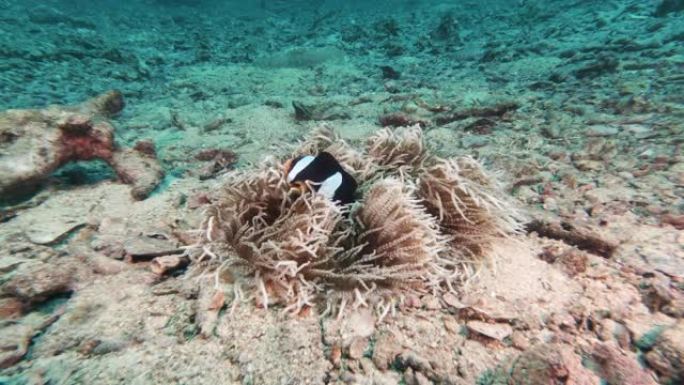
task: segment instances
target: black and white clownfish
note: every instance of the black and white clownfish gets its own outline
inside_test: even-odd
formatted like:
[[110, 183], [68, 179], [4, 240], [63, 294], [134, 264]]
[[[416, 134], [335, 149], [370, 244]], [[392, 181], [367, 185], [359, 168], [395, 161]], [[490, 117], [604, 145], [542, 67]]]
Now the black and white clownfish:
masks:
[[286, 162], [284, 166], [287, 182], [291, 185], [293, 189], [302, 193], [308, 190], [309, 186], [319, 193], [335, 202], [339, 202], [344, 205], [353, 202], [357, 186], [357, 183], [351, 175], [345, 171], [336, 159], [329, 152], [322, 152], [315, 156], [309, 155], [297, 157]]

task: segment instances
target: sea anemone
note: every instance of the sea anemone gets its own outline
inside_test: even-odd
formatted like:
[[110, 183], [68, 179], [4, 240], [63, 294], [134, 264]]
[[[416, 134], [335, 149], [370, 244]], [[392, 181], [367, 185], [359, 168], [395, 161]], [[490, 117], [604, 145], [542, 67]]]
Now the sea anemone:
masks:
[[420, 126], [416, 125], [415, 126], [393, 130], [387, 128], [380, 130], [374, 135], [368, 138], [366, 145], [366, 152], [369, 159], [377, 165], [380, 171], [384, 172], [397, 173], [401, 175], [423, 168], [429, 156], [424, 143], [422, 133]]
[[334, 244], [330, 237], [341, 218], [342, 209], [323, 197], [315, 194], [304, 194], [294, 199], [288, 195], [288, 187], [278, 169], [269, 164], [260, 171], [237, 176], [218, 194], [217, 201], [207, 212], [203, 226], [204, 242], [201, 257], [209, 257], [222, 263], [219, 270], [228, 269], [239, 271], [242, 277], [254, 277], [253, 283], [258, 289], [262, 306], [278, 302], [293, 304], [299, 308], [308, 303], [314, 291], [313, 282], [317, 275], [329, 267]]
[[430, 214], [437, 218], [442, 233], [451, 237], [450, 244], [459, 266], [466, 262], [470, 266], [477, 266], [490, 254], [492, 244], [498, 237], [504, 237], [519, 231], [520, 227], [519, 214], [512, 204], [505, 199], [501, 188], [486, 173], [477, 161], [469, 157], [444, 160], [439, 158], [433, 166], [427, 168], [419, 175], [417, 196], [421, 198], [424, 206]]
[[438, 254], [446, 249], [445, 239], [439, 232], [439, 227], [434, 217], [429, 215], [412, 193], [413, 187], [396, 178], [387, 178], [376, 183], [370, 188], [361, 204], [352, 214], [355, 227], [355, 244], [357, 248], [354, 254], [345, 259], [338, 260], [337, 268], [343, 277], [354, 277], [351, 283], [358, 282], [366, 288], [371, 284], [386, 288], [415, 287], [420, 283], [427, 272], [429, 263], [436, 258]]
[[190, 252], [196, 266], [205, 266], [212, 262], [218, 263], [217, 276], [229, 272], [234, 281], [235, 299], [242, 298], [240, 284], [248, 284], [258, 305], [265, 307], [277, 303], [293, 313], [322, 302], [342, 313], [347, 303], [353, 302], [353, 306], [375, 305], [383, 318], [407, 292], [453, 290], [491, 255], [493, 241], [519, 230], [519, 217], [494, 180], [474, 159], [466, 157], [446, 160], [431, 156], [425, 148], [420, 127], [412, 127], [398, 132], [383, 130], [368, 140], [367, 155], [356, 151], [329, 128], [318, 129], [293, 155], [299, 155], [327, 151], [334, 155], [359, 181], [362, 198], [352, 205], [341, 206], [314, 192], [307, 192], [296, 197], [290, 194], [281, 163], [273, 159], [257, 169], [237, 174], [231, 178], [206, 212], [201, 230], [202, 240]]

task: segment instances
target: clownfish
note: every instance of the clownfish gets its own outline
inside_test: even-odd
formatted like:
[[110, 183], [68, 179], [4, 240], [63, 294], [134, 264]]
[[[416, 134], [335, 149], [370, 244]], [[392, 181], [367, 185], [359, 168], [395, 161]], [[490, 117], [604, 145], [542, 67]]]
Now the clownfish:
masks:
[[311, 188], [318, 193], [335, 202], [338, 202], [344, 205], [353, 202], [355, 193], [357, 187], [357, 183], [351, 175], [345, 171], [336, 159], [329, 152], [322, 152], [315, 156], [309, 155], [297, 157], [286, 162], [284, 166], [286, 178], [292, 189], [302, 193]]

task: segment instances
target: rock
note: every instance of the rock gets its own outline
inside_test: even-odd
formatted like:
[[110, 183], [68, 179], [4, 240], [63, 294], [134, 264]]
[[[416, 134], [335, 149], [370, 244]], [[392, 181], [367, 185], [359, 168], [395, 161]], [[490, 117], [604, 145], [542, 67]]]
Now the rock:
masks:
[[441, 305], [438, 298], [432, 295], [426, 295], [422, 297], [421, 301], [425, 309], [432, 310], [437, 310], [441, 309]]
[[383, 371], [389, 369], [389, 368], [403, 349], [392, 334], [383, 334], [378, 337], [375, 344], [373, 352], [372, 360], [376, 367]]
[[418, 371], [419, 372], [414, 372], [414, 377], [415, 385], [429, 385], [433, 383], [427, 379], [427, 377], [420, 372]]
[[560, 384], [591, 385], [598, 384], [600, 381], [598, 377], [582, 366], [581, 359], [570, 346], [559, 344], [540, 344], [514, 358], [507, 361], [491, 374], [491, 384], [523, 385], [532, 384]]
[[61, 195], [53, 197], [49, 200], [25, 213], [20, 219], [19, 225], [28, 240], [37, 245], [53, 245], [58, 243], [80, 228], [87, 224], [88, 216], [89, 211], [92, 209], [92, 205], [81, 201], [77, 202], [68, 195]]
[[21, 360], [27, 352], [34, 330], [27, 326], [19, 324], [14, 324], [0, 329], [0, 369], [5, 369], [15, 364]]
[[670, 289], [668, 282], [641, 282], [639, 287], [642, 295], [642, 302], [652, 311], [662, 311], [663, 308], [673, 302], [677, 294], [674, 290]]
[[23, 302], [16, 298], [12, 297], [7, 297], [5, 298], [0, 298], [0, 320], [17, 318], [23, 313], [25, 306]]
[[576, 70], [574, 74], [578, 79], [593, 78], [605, 75], [610, 73], [614, 73], [618, 69], [619, 65], [618, 59], [612, 56], [606, 55], [599, 55], [595, 61], [589, 63], [583, 67]]
[[211, 149], [204, 149], [195, 155], [195, 159], [202, 161], [207, 162], [202, 168], [198, 176], [202, 180], [209, 179], [215, 177], [221, 173], [232, 169], [237, 161], [237, 154], [230, 150], [224, 149], [213, 148]]
[[447, 331], [453, 334], [458, 334], [460, 331], [461, 327], [460, 325], [453, 317], [449, 316], [445, 316], [443, 320], [444, 322], [444, 326]]
[[124, 105], [123, 97], [119, 91], [111, 91], [76, 106], [52, 106], [38, 110], [8, 110], [0, 113], [0, 152], [4, 154], [0, 159], [0, 195], [7, 199], [20, 198], [35, 188], [50, 175], [64, 164], [74, 161], [84, 161], [100, 159], [110, 164], [125, 183], [134, 184], [133, 195], [136, 199], [143, 199], [160, 180], [161, 169], [154, 158], [134, 150], [128, 150], [118, 147], [114, 141], [114, 128], [106, 119], [121, 111]]
[[599, 323], [597, 330], [597, 336], [603, 341], [610, 342], [614, 341], [618, 343], [620, 347], [625, 348], [629, 348], [630, 344], [630, 337], [628, 332], [625, 326], [609, 318], [603, 318]]
[[679, 230], [684, 230], [684, 215], [665, 214], [661, 216], [661, 223], [673, 226], [674, 227]]
[[684, 317], [684, 296], [680, 296], [675, 298], [668, 304], [662, 308], [662, 312], [674, 318], [680, 319]]
[[16, 272], [0, 287], [0, 291], [4, 294], [10, 296], [15, 297], [26, 303], [33, 304], [39, 303], [55, 295], [71, 291], [71, 285], [74, 277], [75, 269], [70, 266], [51, 263], [46, 263], [39, 262], [24, 265]]
[[122, 350], [130, 343], [128, 341], [120, 340], [107, 340], [93, 339], [89, 339], [82, 342], [78, 349], [80, 353], [87, 356], [91, 356], [102, 355]]
[[[373, 375], [372, 382], [375, 385], [400, 385], [401, 378], [401, 374], [392, 371], [382, 372], [375, 371]], [[359, 383], [365, 383], [363, 382], [356, 382]]]
[[117, 274], [129, 267], [123, 262], [110, 258], [100, 254], [93, 254], [88, 260], [91, 267], [95, 273], [105, 275], [112, 275]]
[[359, 308], [350, 314], [348, 318], [343, 321], [344, 322], [341, 327], [341, 334], [344, 345], [349, 345], [355, 338], [367, 338], [373, 335], [375, 331], [375, 318], [372, 312], [369, 308]]
[[510, 336], [512, 332], [512, 327], [508, 324], [497, 323], [495, 324], [478, 321], [469, 321], [466, 325], [469, 330], [476, 333], [496, 340], [501, 341], [505, 338]]
[[469, 135], [461, 138], [461, 145], [466, 148], [478, 148], [486, 146], [489, 142], [488, 138], [483, 136], [475, 135]]
[[406, 127], [413, 126], [417, 124], [424, 128], [429, 123], [419, 119], [413, 116], [406, 114], [402, 112], [395, 112], [383, 115], [379, 117], [378, 122], [382, 127]]
[[661, 383], [681, 383], [684, 379], [684, 320], [679, 320], [676, 324], [663, 330], [657, 338], [652, 350], [646, 354], [646, 360], [651, 367], [657, 372]]
[[131, 194], [135, 200], [144, 200], [159, 184], [164, 176], [164, 172], [154, 156], [134, 149], [122, 149], [113, 153], [109, 162], [115, 170], [121, 181], [132, 186]]
[[348, 348], [348, 354], [351, 359], [357, 360], [363, 357], [364, 353], [367, 349], [368, 343], [367, 339], [363, 338], [357, 337], [351, 343]]
[[449, 12], [442, 16], [439, 23], [435, 29], [431, 31], [429, 35], [432, 39], [446, 43], [448, 43], [447, 46], [453, 45], [461, 43], [460, 30], [458, 22], [453, 14]]
[[593, 359], [598, 363], [600, 369], [599, 374], [606, 382], [612, 385], [657, 385], [656, 381], [651, 376], [651, 375], [640, 366], [634, 354], [619, 350], [617, 347], [606, 343], [596, 343], [593, 347], [591, 354]]
[[577, 169], [581, 171], [599, 171], [603, 170], [604, 167], [603, 162], [598, 161], [594, 160], [584, 159], [580, 159], [582, 160], [578, 160], [574, 161], [574, 164]]
[[653, 316], [642, 314], [624, 319], [622, 322], [628, 331], [632, 339], [638, 347], [645, 350], [649, 350], [655, 343], [661, 332], [667, 327], [673, 325], [672, 319], [661, 313], [654, 313]]
[[457, 310], [461, 309], [465, 307], [456, 297], [455, 295], [449, 292], [448, 292], [443, 295], [442, 294], [442, 299], [445, 304], [450, 307]]
[[483, 320], [490, 322], [495, 322], [510, 323], [519, 319], [520, 315], [516, 311], [513, 306], [507, 302], [493, 299], [487, 299], [486, 301], [479, 299], [477, 303], [463, 308], [459, 313], [462, 317], [470, 319]]
[[563, 266], [563, 270], [570, 276], [573, 277], [578, 274], [585, 272], [587, 268], [588, 261], [588, 257], [587, 253], [577, 249], [572, 248], [564, 252], [560, 257], [560, 262]]
[[184, 268], [190, 263], [190, 259], [186, 256], [180, 255], [163, 255], [155, 258], [151, 261], [150, 268], [152, 272], [159, 276], [163, 276], [167, 275]]
[[670, 276], [677, 277], [680, 279], [684, 277], [684, 265], [681, 261], [681, 256], [676, 253], [671, 254], [657, 249], [653, 249], [648, 247], [644, 247], [643, 250], [639, 250], [640, 257], [652, 268], [662, 272]]
[[659, 134], [651, 128], [640, 124], [626, 124], [628, 125], [623, 125], [623, 129], [636, 139], [646, 139], [654, 137]]
[[417, 353], [412, 351], [405, 351], [399, 355], [397, 359], [402, 366], [410, 367], [417, 371], [434, 374], [435, 370], [433, 366], [432, 361], [428, 358]]
[[67, 219], [66, 221], [54, 220], [57, 219], [65, 219], [54, 216], [44, 221], [39, 221], [33, 224], [35, 225], [27, 229], [26, 234], [27, 238], [32, 242], [39, 245], [50, 245], [58, 243], [74, 231], [85, 225], [85, 218], [76, 219], [76, 218]]
[[4, 274], [13, 271], [23, 263], [26, 261], [24, 259], [15, 257], [11, 255], [2, 255], [2, 258], [0, 258], [0, 274]]
[[586, 135], [592, 137], [604, 137], [613, 136], [619, 133], [619, 128], [615, 126], [607, 125], [594, 125], [584, 132]]
[[379, 66], [382, 73], [382, 78], [385, 79], [390, 79], [395, 80], [399, 79], [401, 75], [399, 71], [398, 71], [392, 67], [387, 65]]
[[563, 250], [556, 246], [546, 246], [539, 255], [539, 258], [551, 264], [560, 263], [563, 269], [568, 275], [572, 277], [578, 274], [586, 271], [588, 257], [586, 253], [574, 248]]
[[124, 244], [124, 249], [126, 254], [126, 258], [132, 262], [144, 260], [149, 260], [157, 256], [177, 254], [179, 253], [179, 249], [175, 243], [165, 239], [154, 238], [154, 237], [139, 236], [137, 237], [128, 239]]
[[530, 341], [526, 338], [522, 332], [516, 330], [512, 332], [511, 337], [512, 346], [519, 350], [524, 351], [528, 349], [530, 345]]

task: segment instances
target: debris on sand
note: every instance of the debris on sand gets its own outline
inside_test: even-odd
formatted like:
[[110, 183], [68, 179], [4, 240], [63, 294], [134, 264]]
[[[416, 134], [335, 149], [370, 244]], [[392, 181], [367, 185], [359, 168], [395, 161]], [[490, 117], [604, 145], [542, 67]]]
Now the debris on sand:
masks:
[[570, 346], [556, 343], [536, 345], [492, 372], [483, 374], [480, 383], [495, 384], [523, 385], [528, 384], [564, 384], [587, 385], [599, 383], [599, 378], [590, 371], [582, 366], [581, 359]]
[[604, 239], [593, 233], [567, 222], [557, 223], [546, 222], [541, 220], [534, 220], [527, 224], [526, 228], [528, 232], [535, 232], [544, 237], [561, 240], [570, 245], [576, 246], [580, 249], [599, 255], [606, 258], [610, 258], [618, 247], [615, 243]]

